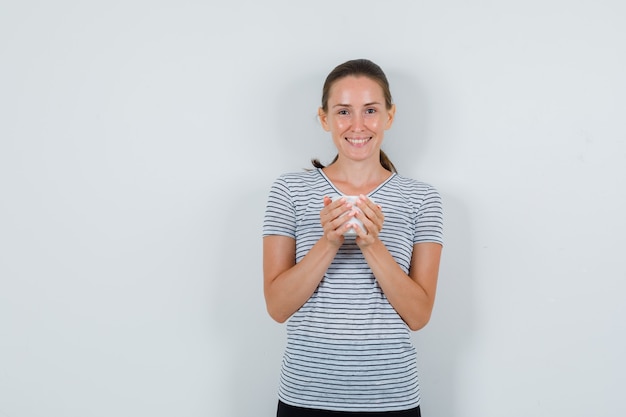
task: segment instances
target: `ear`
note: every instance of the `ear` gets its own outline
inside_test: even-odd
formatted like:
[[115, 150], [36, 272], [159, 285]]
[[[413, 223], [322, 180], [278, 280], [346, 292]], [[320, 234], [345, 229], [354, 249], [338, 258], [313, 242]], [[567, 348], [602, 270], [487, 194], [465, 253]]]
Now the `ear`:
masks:
[[390, 129], [393, 123], [395, 117], [396, 107], [394, 103], [388, 111], [387, 110], [388, 116], [388, 118], [386, 123], [385, 130]]
[[322, 108], [321, 106], [319, 109], [318, 107], [318, 117], [320, 122], [322, 126], [325, 131], [329, 131], [330, 129], [328, 124], [327, 115]]

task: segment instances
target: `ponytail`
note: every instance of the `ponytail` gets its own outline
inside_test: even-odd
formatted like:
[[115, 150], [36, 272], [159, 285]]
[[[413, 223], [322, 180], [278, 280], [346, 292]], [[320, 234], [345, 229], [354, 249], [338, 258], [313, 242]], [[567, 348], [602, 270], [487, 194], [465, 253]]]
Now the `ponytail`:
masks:
[[387, 170], [393, 173], [397, 173], [397, 170], [394, 165], [388, 157], [385, 152], [381, 150], [380, 153], [380, 162], [383, 167]]

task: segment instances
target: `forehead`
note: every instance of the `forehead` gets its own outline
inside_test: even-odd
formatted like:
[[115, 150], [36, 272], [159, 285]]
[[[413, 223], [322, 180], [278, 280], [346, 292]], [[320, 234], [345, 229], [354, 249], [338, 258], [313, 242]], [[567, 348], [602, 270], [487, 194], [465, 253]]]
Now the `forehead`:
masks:
[[335, 81], [330, 90], [329, 97], [329, 101], [345, 103], [345, 100], [356, 101], [360, 99], [370, 102], [374, 101], [384, 103], [384, 95], [382, 87], [374, 80], [365, 76], [347, 76]]

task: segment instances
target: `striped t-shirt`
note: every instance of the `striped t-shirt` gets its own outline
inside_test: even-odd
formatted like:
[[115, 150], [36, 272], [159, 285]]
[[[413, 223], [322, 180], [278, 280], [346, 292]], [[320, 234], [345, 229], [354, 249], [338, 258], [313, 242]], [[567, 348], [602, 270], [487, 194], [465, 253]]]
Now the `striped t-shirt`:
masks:
[[[346, 238], [315, 292], [305, 304], [291, 316], [287, 324], [287, 344], [282, 363], [279, 393], [279, 400], [294, 406], [341, 411], [386, 411], [410, 409], [419, 405], [420, 397], [415, 350], [410, 337], [410, 330], [385, 297], [354, 239]], [[432, 186], [393, 173], [386, 181], [367, 196], [382, 207], [385, 218], [379, 237], [401, 268], [408, 273], [414, 244], [422, 242], [442, 242], [442, 207], [440, 195]], [[333, 197], [341, 194], [320, 169], [282, 175], [272, 185], [268, 198], [263, 226], [263, 235], [281, 235], [295, 238], [297, 263], [323, 235], [319, 216], [325, 196]]]

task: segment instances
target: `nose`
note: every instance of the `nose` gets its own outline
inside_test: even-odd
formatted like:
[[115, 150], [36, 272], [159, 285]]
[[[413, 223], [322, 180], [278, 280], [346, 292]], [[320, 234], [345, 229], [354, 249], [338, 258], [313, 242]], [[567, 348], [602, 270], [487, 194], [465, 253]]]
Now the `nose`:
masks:
[[352, 130], [355, 131], [363, 131], [364, 129], [364, 118], [362, 114], [357, 112], [356, 112], [353, 117], [352, 122]]

